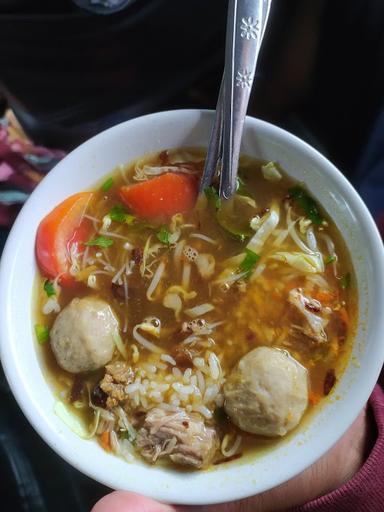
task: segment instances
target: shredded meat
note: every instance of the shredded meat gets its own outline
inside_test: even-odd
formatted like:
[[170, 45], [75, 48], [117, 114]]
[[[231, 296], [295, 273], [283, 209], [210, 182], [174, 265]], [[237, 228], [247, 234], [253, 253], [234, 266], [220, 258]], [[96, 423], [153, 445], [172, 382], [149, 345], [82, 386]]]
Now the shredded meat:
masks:
[[321, 303], [313, 298], [305, 296], [301, 288], [296, 288], [289, 291], [288, 301], [305, 317], [306, 325], [302, 327], [300, 326], [293, 326], [298, 330], [313, 340], [321, 343], [327, 341], [327, 335], [325, 331], [325, 327], [328, 322], [328, 320], [315, 313], [321, 313], [323, 310]]
[[205, 426], [204, 422], [200, 416], [196, 414], [188, 414], [182, 410], [168, 411], [158, 408], [154, 408], [147, 415], [145, 419], [144, 426], [140, 429], [137, 439], [137, 447], [140, 451], [143, 457], [153, 463], [159, 458], [167, 456], [175, 463], [183, 465], [187, 465], [199, 468], [207, 466], [212, 460], [218, 447], [218, 442], [216, 431], [212, 428]]
[[130, 366], [124, 362], [120, 361], [113, 363], [106, 366], [106, 373], [100, 383], [101, 390], [108, 395], [106, 402], [106, 408], [111, 409], [127, 398], [125, 391], [125, 386], [132, 382], [134, 377], [134, 374]]

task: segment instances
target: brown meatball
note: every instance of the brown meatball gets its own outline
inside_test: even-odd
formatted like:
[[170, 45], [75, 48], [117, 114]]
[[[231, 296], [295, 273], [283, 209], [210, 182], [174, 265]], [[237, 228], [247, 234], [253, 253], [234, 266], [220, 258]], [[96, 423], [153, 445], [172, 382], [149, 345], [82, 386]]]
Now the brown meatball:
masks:
[[258, 347], [247, 354], [242, 358], [228, 377], [224, 386], [225, 404], [225, 410], [235, 424], [244, 431], [265, 436], [283, 436], [299, 424], [308, 403], [308, 378], [306, 369], [285, 351], [276, 348], [266, 347]]
[[81, 299], [76, 298], [60, 312], [55, 321], [50, 333], [51, 346], [56, 359], [60, 367], [69, 372], [76, 373], [99, 369], [110, 361], [114, 351], [115, 343], [114, 338], [118, 333], [119, 326], [118, 321], [108, 303], [95, 297], [86, 297]]

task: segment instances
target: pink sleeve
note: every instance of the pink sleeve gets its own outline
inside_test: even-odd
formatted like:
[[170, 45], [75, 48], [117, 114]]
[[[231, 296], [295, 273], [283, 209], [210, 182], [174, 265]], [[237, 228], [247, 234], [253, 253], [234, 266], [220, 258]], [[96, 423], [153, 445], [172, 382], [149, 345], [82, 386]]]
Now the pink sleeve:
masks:
[[332, 511], [337, 512], [383, 512], [384, 508], [384, 393], [380, 386], [377, 384], [369, 400], [369, 405], [373, 411], [377, 426], [378, 436], [373, 448], [364, 465], [354, 477], [341, 487], [330, 493], [305, 504], [299, 507], [293, 508], [291, 512], [328, 512]]

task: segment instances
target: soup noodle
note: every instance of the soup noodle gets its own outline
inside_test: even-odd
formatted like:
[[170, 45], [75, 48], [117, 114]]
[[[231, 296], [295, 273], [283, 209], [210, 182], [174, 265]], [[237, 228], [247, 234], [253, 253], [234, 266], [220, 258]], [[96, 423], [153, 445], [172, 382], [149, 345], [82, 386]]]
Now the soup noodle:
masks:
[[332, 391], [350, 353], [357, 307], [351, 262], [334, 223], [301, 186], [287, 177], [277, 164], [241, 157], [237, 191], [230, 201], [219, 200], [216, 184], [197, 197], [197, 186], [204, 162], [203, 150], [176, 149], [146, 156], [116, 170], [92, 191], [76, 194], [54, 209], [39, 225], [36, 242], [37, 259], [41, 272], [38, 283], [35, 331], [47, 366], [47, 374], [57, 390], [56, 412], [72, 429], [85, 438], [95, 437], [103, 448], [129, 460], [139, 455], [151, 463], [165, 462], [197, 468], [230, 461], [267, 444], [273, 444], [295, 428]]

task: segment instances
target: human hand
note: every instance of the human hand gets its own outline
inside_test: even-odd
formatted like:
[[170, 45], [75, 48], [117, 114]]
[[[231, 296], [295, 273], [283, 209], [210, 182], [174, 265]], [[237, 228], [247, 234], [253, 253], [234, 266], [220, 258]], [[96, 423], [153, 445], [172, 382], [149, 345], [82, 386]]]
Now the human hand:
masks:
[[364, 462], [367, 443], [369, 436], [369, 417], [366, 406], [356, 420], [339, 442], [326, 454], [312, 466], [295, 478], [271, 490], [244, 500], [212, 506], [185, 506], [167, 505], [133, 493], [118, 491], [111, 493], [100, 500], [93, 508], [91, 512], [266, 512], [282, 510], [297, 506], [334, 490], [349, 480], [360, 468]]

